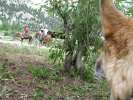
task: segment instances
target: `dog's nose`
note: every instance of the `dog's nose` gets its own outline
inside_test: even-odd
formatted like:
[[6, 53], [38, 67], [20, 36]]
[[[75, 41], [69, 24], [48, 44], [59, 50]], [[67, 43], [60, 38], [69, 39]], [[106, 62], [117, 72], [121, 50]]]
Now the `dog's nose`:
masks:
[[104, 78], [105, 77], [104, 72], [102, 68], [102, 60], [100, 59], [99, 61], [99, 58], [96, 62], [95, 67], [96, 68], [95, 71], [95, 76], [99, 78]]
[[104, 72], [101, 67], [97, 66], [96, 69], [95, 73], [96, 77], [100, 78], [104, 78], [105, 74], [104, 76]]

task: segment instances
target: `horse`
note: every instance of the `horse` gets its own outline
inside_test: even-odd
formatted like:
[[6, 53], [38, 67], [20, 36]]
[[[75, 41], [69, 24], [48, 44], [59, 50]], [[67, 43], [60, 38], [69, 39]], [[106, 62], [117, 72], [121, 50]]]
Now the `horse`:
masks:
[[40, 32], [36, 32], [34, 38], [40, 42], [38, 43], [42, 45], [43, 37], [41, 33]]
[[29, 40], [29, 42], [30, 44], [33, 39], [31, 35], [26, 35], [23, 33], [19, 33], [21, 40], [22, 43], [24, 39], [25, 40]]
[[51, 40], [52, 42], [52, 38], [55, 38], [55, 32], [49, 31], [48, 31], [46, 36], [44, 36], [43, 40], [43, 44], [48, 44]]
[[49, 35], [51, 35], [51, 38], [55, 38], [55, 32], [49, 31], [46, 33]]
[[55, 33], [51, 31], [48, 31], [46, 36], [42, 35], [40, 32], [36, 32], [35, 37], [35, 38], [39, 40], [40, 44], [44, 45], [45, 44], [49, 43], [52, 39], [52, 38], [56, 37], [54, 35]]

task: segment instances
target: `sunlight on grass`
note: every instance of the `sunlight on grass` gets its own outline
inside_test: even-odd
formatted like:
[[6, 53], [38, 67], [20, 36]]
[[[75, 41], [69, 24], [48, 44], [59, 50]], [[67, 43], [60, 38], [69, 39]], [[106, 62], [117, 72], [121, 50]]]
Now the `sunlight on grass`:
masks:
[[10, 45], [6, 44], [7, 45], [2, 45], [0, 49], [0, 53], [5, 53], [6, 52], [12, 54], [16, 53], [14, 54], [18, 53], [22, 54], [26, 54], [31, 55], [29, 54], [34, 55], [38, 55], [46, 57], [48, 57], [49, 50], [46, 48], [40, 48], [42, 49], [35, 47], [37, 46], [28, 47], [28, 46], [14, 47]]

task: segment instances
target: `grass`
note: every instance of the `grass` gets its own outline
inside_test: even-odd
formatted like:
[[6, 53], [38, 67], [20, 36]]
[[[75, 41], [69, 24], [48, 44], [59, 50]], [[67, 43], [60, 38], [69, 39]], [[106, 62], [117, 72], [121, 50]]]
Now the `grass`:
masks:
[[34, 96], [34, 100], [41, 100], [41, 96], [42, 98], [44, 94], [42, 89], [39, 88], [35, 90]]
[[44, 48], [40, 48], [42, 49], [36, 47], [36, 46], [29, 47], [27, 46], [22, 46], [24, 45], [18, 46], [16, 44], [16, 48], [14, 45], [14, 47], [8, 44], [4, 45], [1, 45], [0, 52], [2, 53], [6, 53], [4, 52], [12, 54], [15, 53], [16, 54], [17, 53], [22, 54], [26, 54], [31, 55], [29, 54], [34, 55], [44, 56], [47, 57], [45, 56], [49, 57], [47, 56], [48, 54], [48, 49]]
[[[90, 83], [83, 81], [79, 80], [81, 79], [77, 77], [66, 77], [70, 79], [71, 80], [67, 79], [67, 81], [65, 76], [64, 76], [57, 74], [56, 69], [57, 68], [50, 69], [46, 67], [38, 66], [31, 66], [30, 64], [29, 69], [29, 70], [33, 77], [35, 77], [38, 81], [38, 79], [42, 81], [45, 84], [44, 89], [45, 87], [45, 86], [49, 88], [50, 92], [54, 92], [55, 93], [50, 96], [47, 95], [46, 100], [56, 100], [58, 98], [64, 98], [66, 100], [82, 100], [86, 99], [88, 100], [87, 98], [92, 98], [90, 100], [108, 100], [108, 96], [109, 94], [106, 81], [104, 80], [98, 81], [94, 81], [97, 83]], [[44, 93], [45, 95], [45, 92]], [[89, 93], [91, 94], [88, 94]]]
[[[18, 100], [23, 94], [27, 100], [108, 100], [109, 96], [109, 91], [107, 83], [104, 79], [100, 80], [96, 80], [91, 83], [91, 82], [84, 81], [78, 77], [72, 77], [65, 74], [67, 73], [61, 72], [60, 66], [55, 66], [49, 61], [48, 60], [48, 54], [49, 54], [48, 50], [44, 48], [40, 49], [33, 47], [28, 47], [24, 46], [20, 47], [15, 47], [8, 45], [0, 45], [1, 46], [0, 51], [0, 78], [1, 76], [0, 83], [0, 99], [2, 99], [6, 96], [7, 96], [6, 100]], [[39, 55], [39, 60], [42, 60], [43, 64], [39, 65], [40, 64], [34, 64], [35, 60]], [[23, 58], [19, 65], [18, 62], [21, 59], [19, 58]], [[3, 63], [1, 59], [5, 58], [9, 60], [3, 60]], [[25, 66], [25, 61], [26, 59], [27, 63]], [[12, 59], [14, 62], [10, 63]]]
[[0, 100], [2, 96], [3, 97], [4, 97], [8, 95], [10, 91], [10, 88], [7, 86], [5, 84], [6, 81], [14, 79], [13, 78], [13, 77], [10, 72], [7, 68], [7, 65], [5, 64], [0, 64]]
[[28, 69], [29, 67], [29, 71], [34, 77], [38, 78], [45, 79], [49, 77], [51, 73], [50, 70], [46, 67], [40, 67], [36, 66], [38, 67], [29, 66]]
[[[105, 80], [100, 82], [101, 83], [90, 83], [83, 81], [79, 78], [75, 77], [70, 77], [59, 74], [57, 74], [54, 68], [52, 69], [46, 68], [48, 67], [36, 66], [32, 66], [30, 65], [27, 70], [28, 70], [28, 74], [31, 75], [32, 79], [27, 78], [29, 79], [27, 80], [22, 78], [26, 77], [24, 76], [18, 76], [17, 72], [14, 77], [16, 81], [15, 82], [21, 86], [22, 84], [26, 84], [22, 86], [24, 87], [29, 85], [27, 84], [31, 84], [32, 85], [28, 87], [29, 89], [32, 88], [32, 90], [31, 94], [28, 93], [27, 95], [31, 95], [32, 99], [33, 100], [57, 100], [61, 99], [66, 100], [108, 100], [108, 98], [109, 92], [105, 92], [108, 91]], [[11, 92], [20, 90], [19, 91], [20, 95], [22, 93], [21, 87], [18, 87], [14, 90], [9, 84], [4, 86], [6, 86], [6, 91], [4, 87], [2, 90], [2, 98], [4, 95], [11, 94], [7, 92], [9, 91], [7, 88], [11, 88]], [[17, 82], [17, 77], [21, 77], [20, 78]], [[11, 95], [15, 95], [17, 94], [13, 94]], [[19, 68], [17, 71], [20, 70]], [[27, 92], [28, 90], [24, 91]], [[8, 83], [8, 81], [6, 82]], [[33, 84], [33, 88], [32, 86]], [[14, 85], [13, 87], [15, 87]], [[44, 73], [45, 72], [47, 73]], [[31, 82], [33, 83], [30, 83]]]

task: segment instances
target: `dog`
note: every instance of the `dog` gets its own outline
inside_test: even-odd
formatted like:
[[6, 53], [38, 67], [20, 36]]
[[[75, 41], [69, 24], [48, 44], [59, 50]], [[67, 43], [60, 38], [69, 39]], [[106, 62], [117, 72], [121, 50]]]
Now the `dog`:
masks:
[[101, 16], [102, 28], [104, 39], [103, 48], [104, 48], [103, 52], [100, 57], [100, 60], [98, 60], [96, 66], [103, 69], [103, 71], [108, 82], [111, 90], [111, 93], [110, 100], [131, 100], [131, 98], [133, 94], [133, 18], [128, 17], [118, 10], [117, 9], [113, 3], [113, 0], [101, 0], [100, 6], [101, 10], [100, 9]]

